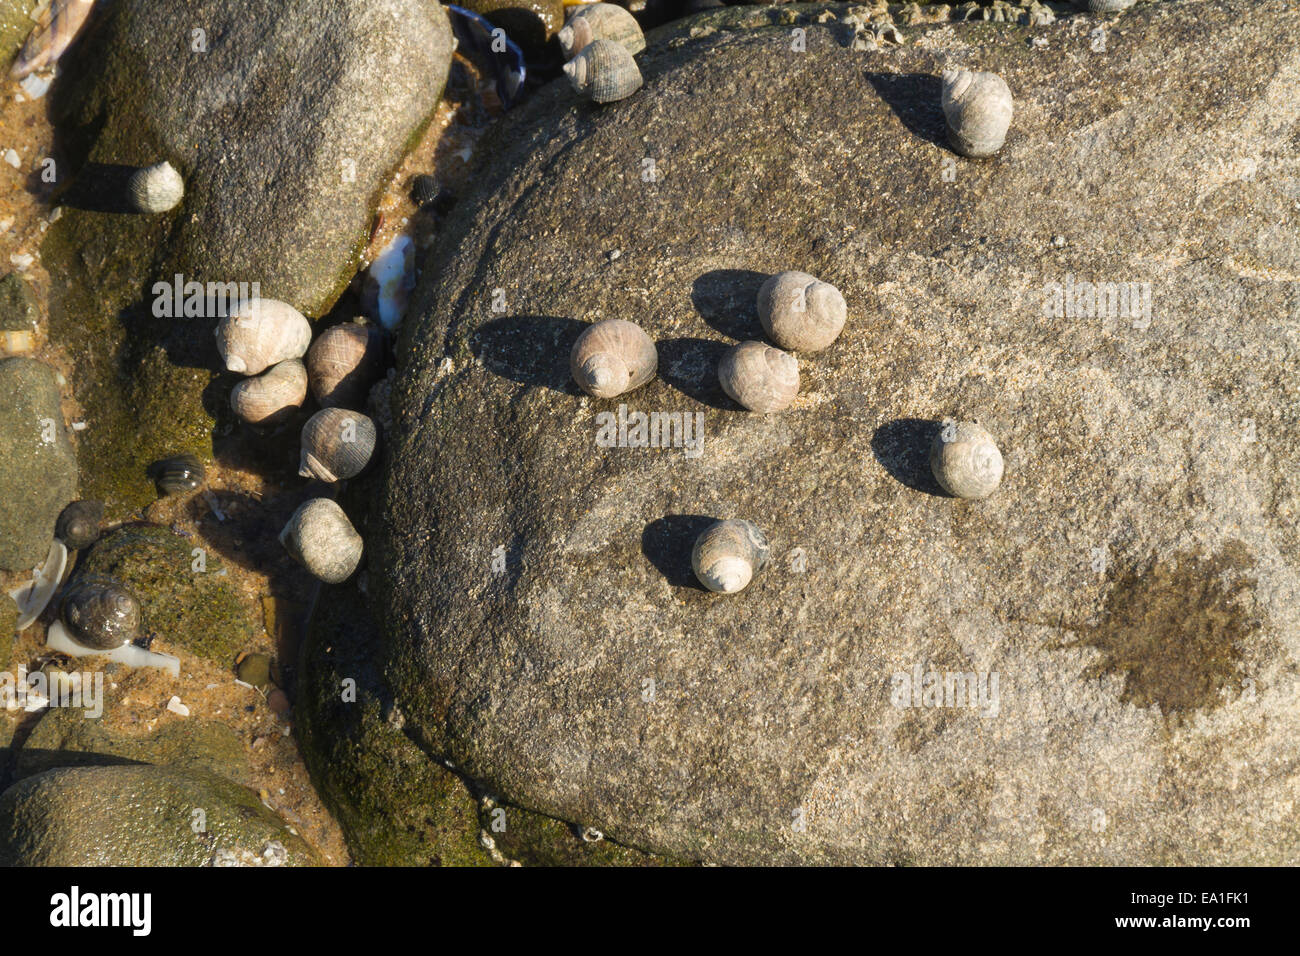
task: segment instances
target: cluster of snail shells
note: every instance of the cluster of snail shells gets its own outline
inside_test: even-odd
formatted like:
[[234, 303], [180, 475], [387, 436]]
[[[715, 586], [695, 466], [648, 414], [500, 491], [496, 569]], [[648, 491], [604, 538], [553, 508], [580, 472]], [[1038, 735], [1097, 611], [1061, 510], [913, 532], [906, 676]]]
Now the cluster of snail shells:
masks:
[[756, 574], [769, 564], [770, 549], [766, 536], [755, 524], [743, 519], [729, 519], [715, 522], [701, 532], [694, 543], [691, 559], [693, 571], [700, 582], [710, 591], [721, 593], [734, 593], [744, 589]]
[[628, 11], [613, 4], [597, 3], [579, 7], [557, 35], [567, 61], [563, 69], [575, 90], [597, 103], [608, 103], [623, 99], [638, 90], [644, 81], [633, 55], [645, 48], [645, 40], [638, 23]]
[[373, 420], [363, 414], [345, 409], [332, 407], [323, 409], [308, 419], [301, 432], [300, 476], [332, 483], [349, 479], [361, 474], [372, 458], [377, 440], [377, 429]]
[[607, 319], [589, 326], [576, 340], [570, 353], [570, 368], [573, 379], [585, 392], [599, 398], [612, 398], [640, 387], [655, 377], [658, 365], [657, 349], [649, 336], [637, 324], [621, 319]]
[[955, 497], [974, 499], [989, 497], [997, 489], [1003, 476], [1004, 462], [995, 440], [987, 430], [973, 422], [947, 423], [933, 441], [930, 452], [930, 468], [936, 480], [944, 490]]
[[800, 352], [815, 352], [826, 348], [836, 340], [846, 323], [847, 307], [843, 295], [834, 286], [802, 271], [784, 271], [773, 276], [763, 283], [758, 293], [757, 304], [760, 321], [767, 335], [783, 349]]
[[1013, 98], [1005, 81], [995, 73], [960, 70], [945, 70], [942, 75], [942, 106], [946, 121], [949, 142], [956, 151], [971, 158], [983, 158], [993, 155], [1002, 147], [1013, 117]]
[[302, 504], [293, 514], [279, 536], [279, 540], [291, 556], [318, 579], [331, 584], [341, 583], [353, 574], [360, 563], [363, 551], [363, 539], [353, 526], [342, 508], [333, 500], [326, 498], [313, 498]]
[[142, 610], [138, 598], [128, 589], [116, 581], [102, 576], [89, 576], [70, 585], [63, 597], [60, 609], [61, 618], [74, 640], [83, 646], [108, 651], [129, 643], [139, 635], [142, 621]]

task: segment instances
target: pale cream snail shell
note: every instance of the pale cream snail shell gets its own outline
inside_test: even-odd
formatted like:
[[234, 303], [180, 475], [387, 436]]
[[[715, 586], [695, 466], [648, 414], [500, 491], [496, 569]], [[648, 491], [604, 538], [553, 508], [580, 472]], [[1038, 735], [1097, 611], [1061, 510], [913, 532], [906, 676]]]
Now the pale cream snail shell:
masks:
[[166, 161], [136, 170], [129, 179], [128, 190], [132, 207], [140, 213], [161, 213], [172, 209], [180, 203], [184, 195], [184, 182], [181, 175]]
[[574, 89], [597, 103], [607, 103], [623, 99], [639, 89], [643, 82], [641, 74], [631, 53], [621, 44], [611, 40], [595, 39], [562, 67]]
[[847, 309], [844, 297], [835, 287], [801, 271], [785, 271], [770, 277], [760, 288], [757, 299], [759, 317], [765, 331], [781, 349], [804, 352], [814, 352], [826, 348], [835, 341], [845, 325]]
[[308, 387], [307, 371], [302, 362], [295, 358], [277, 364], [259, 376], [247, 378], [237, 383], [231, 391], [231, 406], [239, 418], [248, 424], [269, 427], [281, 424], [300, 408], [306, 398]]
[[236, 312], [221, 319], [215, 331], [218, 350], [228, 370], [248, 375], [256, 375], [281, 362], [302, 357], [310, 344], [312, 332], [310, 322], [291, 305], [274, 299], [254, 298], [242, 304]]
[[377, 432], [373, 421], [361, 413], [339, 408], [328, 408], [314, 414], [304, 426], [301, 437], [300, 476], [309, 478], [314, 477], [330, 483], [352, 478], [361, 473], [369, 462], [376, 446]]
[[331, 584], [341, 583], [351, 576], [360, 563], [364, 547], [363, 539], [350, 522], [342, 508], [333, 500], [326, 498], [313, 498], [302, 504], [293, 514], [279, 536], [279, 540], [291, 556], [317, 578]]
[[995, 73], [948, 70], [942, 74], [942, 105], [946, 120], [949, 140], [956, 152], [974, 158], [989, 157], [1002, 147], [1013, 116], [1013, 101], [1011, 92], [1004, 80]]
[[1136, 0], [1076, 0], [1076, 6], [1088, 9], [1091, 12], [1107, 13], [1124, 11], [1133, 6]]
[[1003, 458], [992, 435], [978, 424], [946, 421], [933, 442], [930, 453], [930, 467], [937, 482], [951, 495], [962, 498], [983, 498], [992, 494], [999, 486], [1004, 470]]
[[722, 593], [735, 593], [746, 587], [755, 575], [767, 565], [770, 551], [766, 537], [756, 525], [744, 519], [731, 519], [714, 522], [697, 537], [692, 552], [692, 567], [699, 581], [711, 591]]
[[646, 44], [643, 32], [635, 17], [625, 8], [609, 3], [594, 3], [579, 7], [570, 16], [566, 25], [559, 30], [557, 35], [565, 59], [570, 59], [597, 39], [604, 39], [619, 43], [633, 55], [645, 49]]
[[312, 392], [321, 407], [355, 407], [361, 404], [370, 386], [383, 370], [383, 333], [375, 326], [353, 322], [334, 326], [321, 333], [308, 350], [305, 362]]
[[642, 386], [655, 376], [658, 364], [657, 349], [649, 336], [637, 324], [621, 319], [609, 319], [590, 325], [575, 341], [570, 357], [570, 366], [573, 379], [583, 390], [598, 398], [611, 398]]
[[787, 353], [758, 341], [746, 341], [728, 350], [721, 359], [718, 372], [720, 384], [727, 395], [750, 411], [766, 413], [784, 409], [794, 401], [799, 389], [799, 374], [797, 361]]

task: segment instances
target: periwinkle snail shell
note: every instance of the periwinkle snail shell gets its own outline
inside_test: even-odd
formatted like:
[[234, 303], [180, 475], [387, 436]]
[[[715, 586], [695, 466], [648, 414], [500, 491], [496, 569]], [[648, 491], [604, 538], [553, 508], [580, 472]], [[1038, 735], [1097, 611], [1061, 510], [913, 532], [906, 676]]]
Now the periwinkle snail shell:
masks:
[[1002, 147], [1013, 116], [1013, 101], [1010, 89], [1002, 78], [995, 73], [948, 70], [942, 74], [942, 105], [946, 120], [949, 141], [957, 152], [972, 158], [984, 158], [992, 155]]
[[231, 406], [241, 420], [251, 425], [269, 427], [281, 424], [300, 408], [306, 399], [308, 388], [307, 370], [299, 360], [292, 359], [277, 364], [259, 376], [247, 378], [237, 383], [231, 391]]
[[313, 477], [331, 483], [351, 478], [361, 473], [369, 462], [375, 449], [377, 433], [374, 421], [361, 413], [339, 408], [327, 408], [313, 415], [304, 426], [301, 437], [300, 476], [309, 478]]
[[85, 647], [110, 650], [128, 643], [137, 637], [140, 631], [142, 616], [140, 603], [134, 594], [119, 583], [106, 578], [96, 577], [83, 580], [71, 586], [63, 599], [60, 611], [64, 623], [74, 639]]
[[604, 39], [619, 43], [632, 55], [645, 49], [646, 43], [641, 26], [627, 9], [610, 3], [595, 3], [580, 7], [571, 15], [567, 23], [557, 34], [564, 57], [570, 59], [597, 39]]
[[946, 423], [933, 442], [930, 453], [930, 466], [935, 479], [947, 492], [955, 497], [976, 499], [990, 496], [999, 486], [1004, 470], [1003, 458], [992, 435], [977, 423]]
[[746, 341], [728, 350], [721, 359], [718, 372], [720, 384], [727, 395], [750, 411], [761, 413], [767, 413], [787, 408], [794, 400], [799, 390], [799, 374], [797, 361], [787, 353], [757, 341]]
[[835, 287], [801, 271], [785, 271], [772, 276], [760, 288], [757, 299], [759, 317], [765, 331], [781, 349], [803, 352], [814, 352], [826, 348], [835, 341], [845, 325], [847, 309], [843, 295]]
[[1107, 13], [1124, 11], [1133, 6], [1136, 0], [1076, 0], [1076, 5], [1087, 9], [1092, 12]]
[[584, 391], [598, 398], [612, 398], [642, 386], [656, 376], [658, 361], [657, 349], [648, 335], [634, 323], [619, 319], [608, 319], [594, 324], [583, 331], [575, 342], [570, 354], [570, 366], [573, 379]]
[[130, 178], [128, 188], [131, 205], [136, 211], [148, 214], [166, 212], [179, 204], [184, 197], [184, 182], [180, 174], [166, 161], [137, 170]]
[[771, 551], [765, 535], [755, 524], [743, 519], [729, 519], [716, 522], [707, 528], [697, 537], [692, 552], [692, 567], [699, 581], [711, 591], [721, 593], [735, 593], [746, 587], [755, 575], [767, 565]]
[[79, 500], [72, 502], [65, 507], [58, 517], [55, 528], [55, 535], [70, 550], [84, 549], [99, 539], [106, 506], [101, 501]]
[[383, 334], [376, 326], [352, 322], [334, 326], [321, 333], [307, 351], [306, 366], [311, 390], [321, 407], [352, 407], [360, 405], [370, 386], [383, 370]]
[[630, 52], [622, 45], [612, 40], [596, 39], [562, 67], [574, 89], [597, 103], [607, 103], [623, 99], [639, 89], [643, 82], [641, 74]]
[[205, 480], [205, 470], [198, 458], [191, 454], [183, 454], [154, 462], [148, 469], [149, 474], [161, 495], [182, 495], [200, 488]]
[[228, 370], [248, 375], [256, 375], [281, 362], [302, 357], [310, 344], [312, 332], [310, 322], [291, 305], [274, 299], [256, 298], [243, 303], [237, 311], [221, 319], [215, 332], [218, 349]]
[[364, 547], [362, 538], [352, 525], [341, 507], [331, 499], [315, 498], [307, 501], [296, 510], [279, 536], [280, 541], [293, 558], [315, 576], [326, 583], [336, 584], [348, 579], [359, 565]]

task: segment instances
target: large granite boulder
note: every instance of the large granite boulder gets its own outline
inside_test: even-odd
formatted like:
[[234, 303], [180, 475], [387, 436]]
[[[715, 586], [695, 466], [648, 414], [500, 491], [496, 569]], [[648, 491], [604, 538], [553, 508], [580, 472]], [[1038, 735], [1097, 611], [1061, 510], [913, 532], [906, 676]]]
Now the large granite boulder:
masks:
[[[428, 264], [401, 342], [380, 529], [369, 532], [369, 590], [385, 634], [366, 648], [382, 666], [407, 739], [496, 799], [671, 858], [734, 863], [1279, 863], [1300, 861], [1294, 742], [1300, 729], [1292, 681], [1300, 651], [1300, 443], [1299, 152], [1300, 16], [1293, 8], [1240, 2], [1146, 4], [1119, 18], [1081, 16], [1034, 28], [979, 23], [903, 28], [904, 45], [858, 53], [839, 7], [746, 11], [763, 26], [733, 29], [733, 11], [688, 22], [641, 57], [646, 86], [629, 100], [597, 109], [554, 83], [512, 117]], [[802, 394], [790, 410], [765, 417], [742, 413], [716, 386], [717, 357], [732, 342], [762, 336], [752, 303], [764, 276], [795, 267], [837, 284], [851, 305], [847, 330], [827, 352], [801, 357]], [[621, 404], [584, 397], [568, 380], [568, 350], [584, 323], [613, 316], [635, 320], [659, 343], [660, 377], [622, 400], [635, 412], [703, 414], [703, 452], [598, 445], [599, 418]], [[945, 146], [937, 74], [951, 66], [997, 70], [1016, 94], [1016, 118], [1004, 150], [990, 161], [963, 160]], [[945, 497], [927, 473], [927, 446], [945, 418], [976, 419], [997, 435], [1008, 465], [1000, 491], [983, 502]], [[755, 520], [772, 540], [774, 564], [738, 596], [704, 593], [688, 570], [692, 537], [710, 517]], [[932, 689], [957, 674], [975, 702]]]
[[[209, 457], [214, 419], [228, 421], [229, 380], [212, 380], [219, 363], [212, 335], [219, 298], [200, 316], [172, 316], [153, 289], [158, 281], [232, 284], [229, 289], [281, 299], [316, 317], [335, 301], [357, 268], [378, 192], [437, 104], [449, 67], [453, 37], [444, 8], [426, 0], [123, 0], [97, 14], [51, 94], [52, 114], [68, 157], [59, 167], [57, 199], [66, 209], [41, 246], [42, 258], [55, 280], [50, 311], [51, 337], [79, 360], [75, 390], [89, 424], [80, 448], [89, 496], [139, 506], [150, 496], [142, 470], [152, 459], [186, 450]], [[125, 211], [125, 181], [135, 167], [169, 161], [185, 178], [185, 199], [169, 214], [137, 215]]]

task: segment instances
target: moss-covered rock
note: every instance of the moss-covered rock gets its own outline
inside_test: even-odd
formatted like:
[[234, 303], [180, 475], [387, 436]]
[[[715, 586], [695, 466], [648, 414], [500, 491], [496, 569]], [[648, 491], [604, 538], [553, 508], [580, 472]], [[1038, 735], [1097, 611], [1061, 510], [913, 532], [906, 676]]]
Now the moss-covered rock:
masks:
[[242, 603], [218, 556], [208, 551], [196, 556], [190, 541], [161, 526], [131, 523], [106, 535], [82, 558], [75, 575], [102, 574], [122, 582], [138, 596], [142, 604], [144, 632], [154, 632], [163, 644], [181, 648], [225, 666], [232, 666], [238, 653], [250, 643], [255, 634], [249, 609]]
[[7, 672], [13, 651], [16, 633], [16, 626], [19, 616], [19, 609], [16, 603], [8, 594], [0, 593], [0, 672]]
[[18, 780], [58, 767], [145, 764], [169, 766], [179, 770], [205, 771], [247, 786], [252, 782], [243, 744], [236, 732], [225, 724], [201, 718], [191, 718], [163, 723], [149, 734], [131, 735], [107, 730], [99, 720], [86, 719], [81, 710], [69, 708], [52, 708], [43, 714], [18, 753], [13, 779]]
[[35, 331], [39, 318], [39, 308], [32, 290], [26, 280], [19, 273], [10, 273], [0, 280], [0, 331]]
[[[50, 96], [52, 114], [68, 157], [59, 165], [59, 200], [66, 212], [48, 232], [40, 252], [52, 279], [50, 337], [78, 361], [74, 390], [89, 425], [79, 445], [87, 492], [118, 512], [146, 504], [151, 490], [140, 478], [151, 459], [187, 451], [210, 460], [212, 428], [226, 425], [230, 377], [215, 378], [214, 309], [188, 318], [168, 317], [154, 288], [180, 274], [187, 281], [241, 284], [244, 291], [289, 301], [308, 315], [319, 315], [333, 303], [355, 271], [378, 192], [435, 107], [450, 63], [451, 34], [442, 6], [420, 0], [238, 0], [121, 0], [97, 14]], [[150, 216], [128, 214], [124, 186], [131, 169], [165, 159], [186, 178], [185, 199], [174, 211]]]
[[0, 568], [17, 571], [33, 568], [46, 558], [59, 512], [76, 496], [77, 464], [62, 416], [60, 390], [51, 367], [29, 358], [0, 359]]
[[254, 791], [217, 777], [150, 765], [54, 769], [16, 783], [0, 797], [0, 866], [193, 866], [216, 865], [320, 865], [318, 854], [260, 801]]

